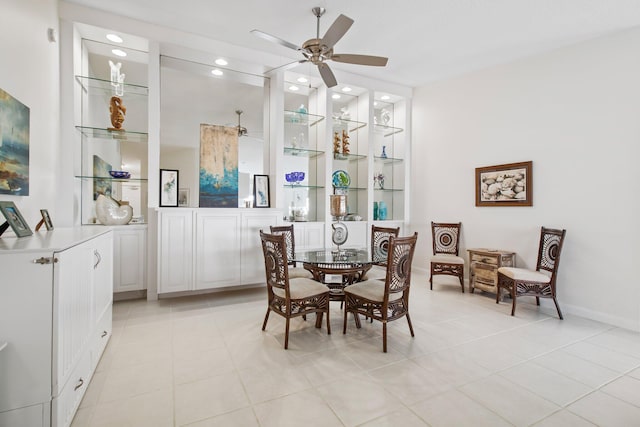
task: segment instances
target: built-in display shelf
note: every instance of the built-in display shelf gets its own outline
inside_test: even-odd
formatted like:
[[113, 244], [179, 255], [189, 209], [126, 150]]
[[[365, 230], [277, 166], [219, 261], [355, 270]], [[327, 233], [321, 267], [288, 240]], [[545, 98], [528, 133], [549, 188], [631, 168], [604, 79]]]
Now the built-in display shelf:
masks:
[[112, 139], [123, 141], [146, 143], [148, 142], [148, 133], [144, 132], [140, 132], [123, 130], [113, 130], [102, 128], [79, 126], [75, 128], [82, 132], [83, 135], [88, 137]]

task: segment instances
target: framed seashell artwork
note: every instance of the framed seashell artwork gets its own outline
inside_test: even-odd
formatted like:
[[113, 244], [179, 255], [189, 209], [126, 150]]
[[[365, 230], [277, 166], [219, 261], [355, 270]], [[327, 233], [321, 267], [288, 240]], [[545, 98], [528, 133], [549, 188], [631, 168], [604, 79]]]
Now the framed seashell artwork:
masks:
[[476, 200], [475, 206], [532, 206], [532, 161], [523, 162], [484, 167], [479, 167], [475, 169]]

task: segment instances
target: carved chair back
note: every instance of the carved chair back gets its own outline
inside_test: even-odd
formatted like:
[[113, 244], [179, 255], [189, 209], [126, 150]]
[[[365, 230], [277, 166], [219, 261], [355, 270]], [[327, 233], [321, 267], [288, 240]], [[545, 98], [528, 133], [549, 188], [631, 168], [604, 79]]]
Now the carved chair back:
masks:
[[263, 250], [266, 276], [266, 280], [270, 301], [273, 295], [273, 287], [277, 288], [284, 289], [287, 300], [290, 298], [287, 259], [286, 239], [284, 235], [271, 234], [267, 234], [260, 230], [260, 236]]
[[566, 230], [553, 229], [541, 227], [541, 232], [536, 270], [539, 271], [543, 270], [551, 272], [552, 282], [555, 282], [555, 277], [558, 267]]
[[378, 227], [372, 224], [371, 241], [371, 252], [374, 262], [379, 265], [386, 265], [387, 263], [389, 241], [391, 237], [397, 237], [399, 233], [399, 227], [395, 228], [385, 227]]
[[436, 223], [432, 221], [431, 224], [432, 231], [433, 253], [434, 255], [441, 254], [448, 254], [458, 256], [459, 248], [458, 246], [460, 233], [461, 223]]
[[409, 288], [411, 280], [411, 268], [417, 240], [418, 233], [414, 233], [414, 235], [407, 237], [392, 237], [389, 242], [389, 248], [387, 264], [387, 275], [385, 283], [385, 304], [389, 299], [389, 294], [393, 293], [404, 292]]
[[287, 256], [288, 264], [295, 267], [296, 263], [293, 261], [295, 252], [295, 245], [294, 228], [293, 224], [286, 226], [270, 226], [270, 230], [272, 234], [277, 235], [282, 235], [285, 237], [285, 241], [287, 250]]

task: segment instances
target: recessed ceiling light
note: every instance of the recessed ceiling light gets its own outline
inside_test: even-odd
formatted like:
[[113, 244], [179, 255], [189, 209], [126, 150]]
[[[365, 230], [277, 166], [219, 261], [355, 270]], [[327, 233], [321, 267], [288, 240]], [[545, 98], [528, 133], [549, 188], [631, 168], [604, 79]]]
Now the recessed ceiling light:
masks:
[[387, 95], [384, 95], [379, 99], [384, 100], [388, 100], [391, 98]]
[[287, 88], [292, 91], [297, 91], [299, 90], [298, 86], [292, 85]]
[[121, 57], [126, 57], [127, 55], [127, 53], [120, 49], [113, 49], [112, 52], [115, 55]]
[[352, 90], [353, 89], [347, 86], [346, 86], [342, 88], [342, 91], [345, 92], [351, 92]]
[[218, 69], [214, 69], [210, 72], [214, 75], [217, 76], [222, 76], [223, 74], [224, 73], [220, 70]]
[[225, 59], [221, 58], [219, 58], [215, 60], [215, 62], [216, 64], [222, 66], [228, 65], [228, 63]]
[[109, 40], [115, 43], [122, 43], [123, 41], [123, 39], [119, 36], [115, 34], [107, 34], [106, 37]]
[[376, 106], [378, 105], [378, 102], [376, 101], [374, 101], [373, 105]]
[[342, 97], [338, 94], [333, 94], [332, 97], [334, 99], [339, 99]]
[[304, 77], [301, 76], [296, 80], [300, 83], [304, 83], [308, 82], [308, 79]]

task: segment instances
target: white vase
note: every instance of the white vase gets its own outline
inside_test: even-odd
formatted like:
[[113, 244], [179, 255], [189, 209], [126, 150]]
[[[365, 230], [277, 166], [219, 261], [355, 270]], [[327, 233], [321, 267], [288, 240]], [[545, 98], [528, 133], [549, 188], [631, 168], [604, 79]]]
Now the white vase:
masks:
[[96, 201], [96, 216], [99, 222], [105, 225], [123, 225], [127, 224], [131, 221], [133, 214], [133, 208], [129, 205], [121, 204], [112, 198], [101, 194]]

